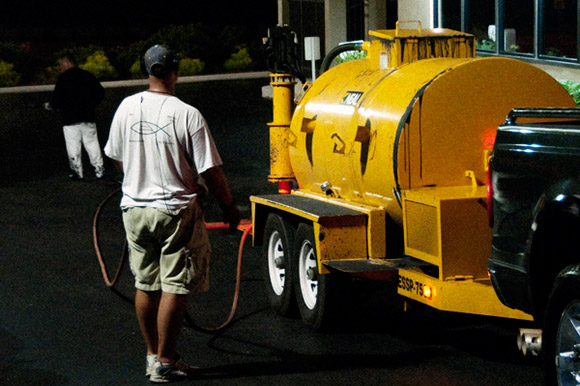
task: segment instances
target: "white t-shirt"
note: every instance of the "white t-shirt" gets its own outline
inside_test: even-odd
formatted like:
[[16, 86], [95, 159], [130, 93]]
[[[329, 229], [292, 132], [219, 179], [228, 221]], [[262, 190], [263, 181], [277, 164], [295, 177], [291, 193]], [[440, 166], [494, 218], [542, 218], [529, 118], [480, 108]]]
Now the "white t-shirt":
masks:
[[118, 108], [113, 119], [108, 140], [104, 150], [109, 157], [123, 163], [124, 177], [122, 188], [123, 192], [121, 207], [150, 207], [174, 210], [188, 205], [196, 195], [198, 174], [223, 163], [204, 119], [198, 110], [173, 96], [144, 91], [124, 99]]

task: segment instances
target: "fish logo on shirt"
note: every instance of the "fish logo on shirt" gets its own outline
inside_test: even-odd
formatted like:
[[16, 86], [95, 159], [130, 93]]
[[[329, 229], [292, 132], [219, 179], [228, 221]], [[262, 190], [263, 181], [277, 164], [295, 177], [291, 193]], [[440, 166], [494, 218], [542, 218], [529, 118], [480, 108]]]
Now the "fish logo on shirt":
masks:
[[162, 127], [155, 123], [144, 121], [139, 121], [131, 126], [131, 130], [141, 135], [157, 135], [160, 131], [170, 137], [170, 134], [165, 131], [165, 128], [171, 125], [171, 122], [166, 125]]

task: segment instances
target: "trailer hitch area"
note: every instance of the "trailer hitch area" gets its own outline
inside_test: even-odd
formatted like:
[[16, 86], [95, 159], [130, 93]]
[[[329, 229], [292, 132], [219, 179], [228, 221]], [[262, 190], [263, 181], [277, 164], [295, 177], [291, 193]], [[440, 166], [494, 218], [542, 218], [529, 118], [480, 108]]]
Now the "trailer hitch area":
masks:
[[[522, 352], [524, 356], [530, 355], [533, 356], [537, 356], [541, 353], [542, 341], [542, 329], [534, 329], [520, 328], [520, 332], [517, 338], [518, 349]], [[576, 355], [578, 355], [578, 351], [576, 347], [574, 351]]]

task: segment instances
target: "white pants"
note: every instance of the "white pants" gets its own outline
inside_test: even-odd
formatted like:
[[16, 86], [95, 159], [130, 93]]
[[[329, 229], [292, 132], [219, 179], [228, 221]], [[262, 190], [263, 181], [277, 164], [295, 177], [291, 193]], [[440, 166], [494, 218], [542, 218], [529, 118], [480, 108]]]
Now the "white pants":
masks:
[[97, 135], [96, 124], [91, 122], [85, 122], [76, 124], [64, 126], [63, 129], [69, 161], [70, 168], [81, 178], [83, 178], [82, 151], [82, 145], [87, 152], [90, 162], [95, 169], [95, 176], [100, 179], [104, 173], [103, 159], [100, 146]]

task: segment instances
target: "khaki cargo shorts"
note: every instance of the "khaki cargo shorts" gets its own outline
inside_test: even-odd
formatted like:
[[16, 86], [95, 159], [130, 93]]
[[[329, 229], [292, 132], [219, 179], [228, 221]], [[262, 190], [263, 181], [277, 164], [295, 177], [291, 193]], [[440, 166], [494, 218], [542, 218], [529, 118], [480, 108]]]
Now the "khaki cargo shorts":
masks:
[[145, 291], [162, 291], [175, 294], [186, 294], [207, 291], [209, 287], [209, 261], [211, 250], [201, 208], [195, 201], [187, 207], [174, 211], [144, 207], [127, 208], [123, 210], [123, 220], [129, 248], [129, 259], [131, 270], [135, 278], [135, 288]]

